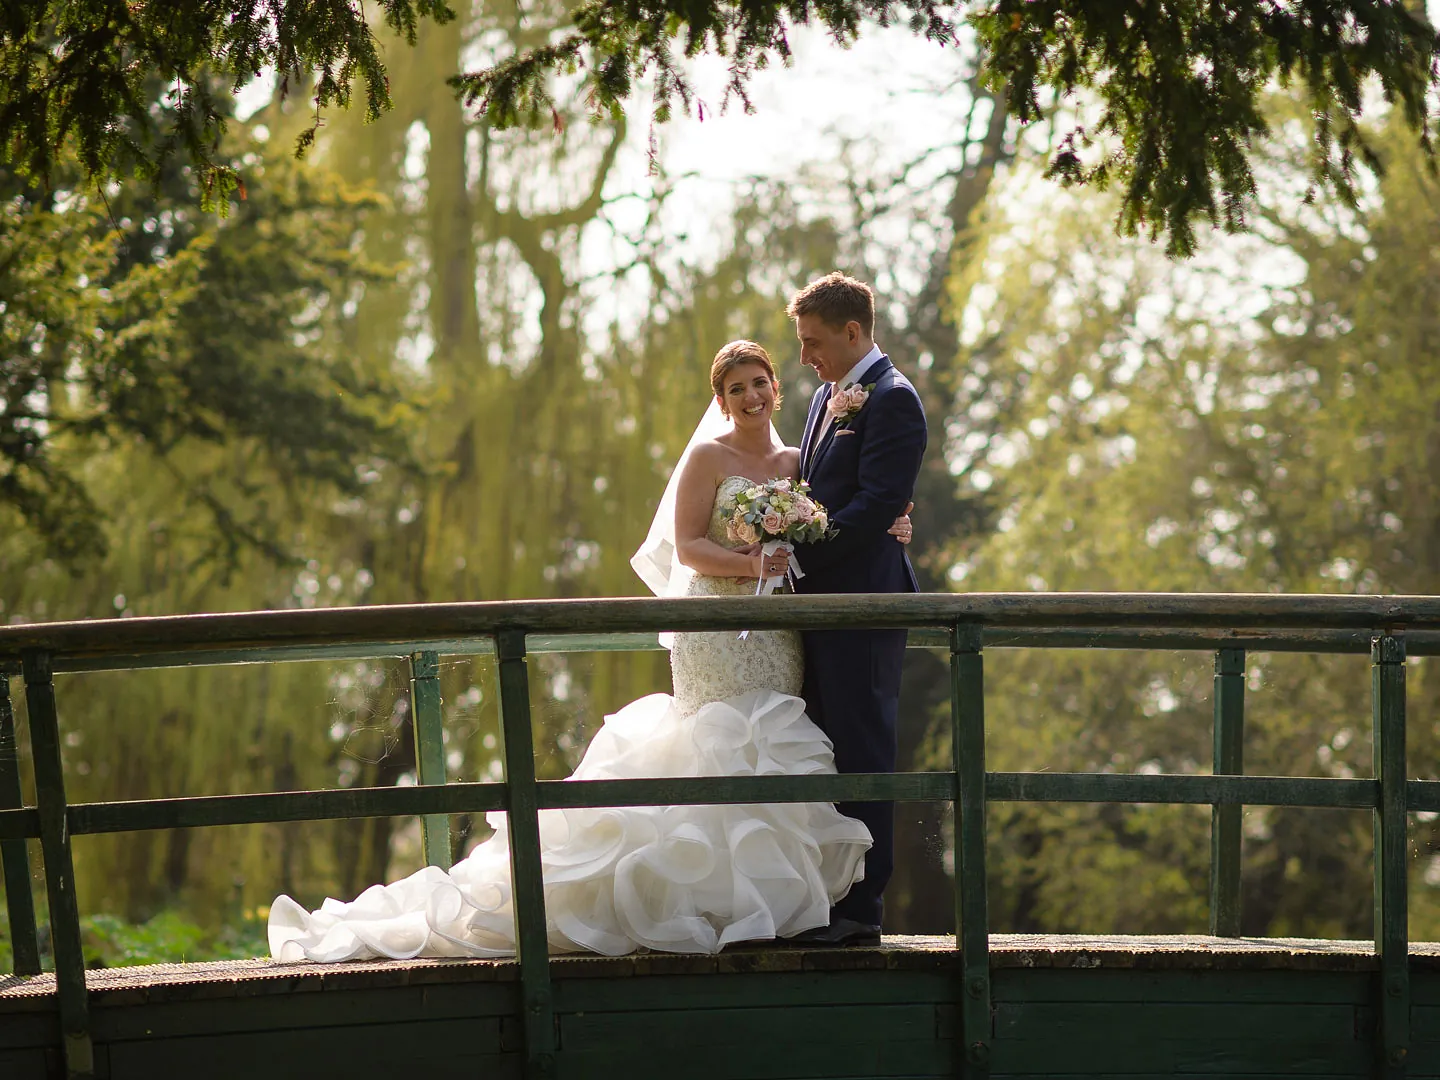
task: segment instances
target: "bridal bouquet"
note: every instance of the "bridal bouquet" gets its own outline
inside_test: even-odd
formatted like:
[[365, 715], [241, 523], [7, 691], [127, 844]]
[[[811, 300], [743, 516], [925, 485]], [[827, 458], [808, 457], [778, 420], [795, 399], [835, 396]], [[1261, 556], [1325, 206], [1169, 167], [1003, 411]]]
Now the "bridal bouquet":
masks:
[[[825, 507], [810, 496], [808, 484], [780, 478], [746, 488], [736, 495], [734, 509], [727, 522], [727, 535], [733, 542], [742, 544], [763, 543], [762, 552], [766, 557], [782, 550], [788, 555], [789, 571], [798, 579], [804, 574], [793, 555], [793, 543], [824, 540], [833, 534]], [[784, 575], [762, 579], [757, 583], [756, 595], [770, 595], [784, 580]], [[742, 640], [749, 635], [746, 630], [739, 635]]]
[[792, 543], [817, 541], [827, 538], [830, 528], [825, 508], [810, 496], [808, 484], [781, 477], [740, 491], [735, 498], [736, 505], [727, 524], [727, 535], [736, 543], [777, 542], [787, 547]]

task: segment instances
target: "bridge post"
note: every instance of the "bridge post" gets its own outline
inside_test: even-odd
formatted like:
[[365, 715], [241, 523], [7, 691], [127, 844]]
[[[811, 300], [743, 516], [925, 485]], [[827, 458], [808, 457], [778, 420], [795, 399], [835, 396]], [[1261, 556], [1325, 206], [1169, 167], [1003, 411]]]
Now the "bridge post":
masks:
[[525, 1075], [531, 1079], [554, 1076], [557, 1041], [548, 959], [548, 949], [532, 727], [524, 631], [504, 630], [496, 635], [510, 858], [518, 959], [520, 966], [522, 1021], [526, 1054]]
[[[3, 870], [13, 954], [14, 974], [24, 976], [40, 974], [41, 968], [26, 839], [0, 841], [0, 860]], [[9, 809], [23, 807], [18, 749], [13, 710], [9, 692], [9, 674], [0, 670], [0, 808]]]
[[84, 959], [75, 882], [51, 655], [42, 650], [27, 650], [21, 655], [34, 766], [36, 797], [46, 880], [58, 1004], [66, 1072], [71, 1079], [94, 1076], [94, 1055], [90, 1029]]
[[[412, 720], [418, 783], [422, 785], [445, 785], [446, 769], [438, 654], [432, 651], [421, 651], [410, 655]], [[448, 814], [424, 815], [421, 820], [423, 850], [427, 864], [448, 869], [452, 862]]]
[[1379, 1019], [1377, 1076], [1394, 1079], [1404, 1076], [1410, 1038], [1410, 991], [1408, 945], [1406, 758], [1406, 650], [1403, 636], [1385, 632], [1372, 640], [1372, 700], [1374, 773], [1379, 784], [1379, 800], [1374, 813], [1374, 931], [1376, 952], [1380, 960], [1379, 999], [1376, 1011]]
[[[1229, 804], [1212, 806], [1210, 901], [1210, 933], [1215, 936], [1238, 937], [1240, 933], [1241, 901], [1242, 805]], [[1213, 772], [1217, 775], [1241, 775], [1244, 771], [1243, 761], [1245, 649], [1223, 648], [1215, 653], [1214, 697]]]
[[986, 791], [983, 666], [980, 626], [957, 624], [951, 628], [951, 656], [952, 754], [956, 785], [954, 824], [957, 946], [961, 949], [960, 1031], [964, 1057], [961, 1075], [970, 1080], [984, 1080], [989, 1074], [992, 1029], [986, 856]]

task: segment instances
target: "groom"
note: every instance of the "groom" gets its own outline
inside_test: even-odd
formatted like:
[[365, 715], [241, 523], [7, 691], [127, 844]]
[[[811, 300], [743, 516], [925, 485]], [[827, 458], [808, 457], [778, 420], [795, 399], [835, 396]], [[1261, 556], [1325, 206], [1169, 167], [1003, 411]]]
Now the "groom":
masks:
[[[796, 557], [804, 575], [795, 583], [799, 593], [916, 593], [918, 585], [903, 545], [886, 531], [910, 501], [927, 441], [926, 419], [918, 393], [873, 342], [874, 300], [870, 286], [837, 272], [810, 283], [792, 298], [786, 313], [795, 321], [803, 361], [823, 380], [811, 403], [801, 448], [800, 473], [838, 531], [831, 540], [797, 546]], [[897, 756], [897, 712], [906, 632], [902, 630], [814, 630], [804, 632], [804, 697], [809, 715], [833, 742], [838, 772], [893, 772]], [[884, 890], [893, 868], [893, 803], [840, 803], [840, 811], [867, 824], [874, 844], [866, 856], [864, 878], [832, 909], [830, 925], [797, 936], [797, 943], [827, 945], [879, 944]]]

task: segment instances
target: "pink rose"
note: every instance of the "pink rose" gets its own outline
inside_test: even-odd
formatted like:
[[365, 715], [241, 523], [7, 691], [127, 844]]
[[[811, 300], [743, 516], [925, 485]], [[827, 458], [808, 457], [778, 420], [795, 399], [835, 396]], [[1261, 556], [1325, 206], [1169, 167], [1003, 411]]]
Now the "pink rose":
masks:
[[773, 535], [779, 535], [782, 531], [784, 527], [784, 519], [778, 512], [771, 510], [766, 513], [762, 519], [761, 526], [766, 533]]
[[813, 520], [814, 514], [813, 505], [807, 501], [803, 501], [796, 504], [796, 506], [792, 509], [793, 521], [800, 524], [808, 524]]
[[750, 544], [759, 541], [759, 536], [753, 525], [747, 522], [743, 522], [737, 528], [737, 540], [743, 544]]
[[869, 392], [859, 385], [853, 384], [845, 388], [835, 391], [827, 405], [827, 410], [834, 419], [842, 420], [850, 418], [862, 408], [868, 399]]

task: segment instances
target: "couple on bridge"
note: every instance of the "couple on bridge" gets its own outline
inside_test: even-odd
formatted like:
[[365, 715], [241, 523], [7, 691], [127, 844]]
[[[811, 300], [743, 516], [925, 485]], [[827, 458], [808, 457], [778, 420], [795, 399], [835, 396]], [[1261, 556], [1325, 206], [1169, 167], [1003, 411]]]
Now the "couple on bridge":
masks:
[[[904, 545], [910, 541], [909, 504], [926, 444], [926, 421], [918, 393], [873, 342], [874, 298], [868, 285], [835, 272], [801, 289], [788, 305], [805, 363], [820, 376], [799, 449], [782, 444], [770, 420], [781, 404], [780, 385], [766, 350], [751, 341], [734, 341], [719, 350], [711, 368], [711, 404], [674, 471], [647, 539], [631, 564], [658, 595], [747, 595], [761, 582], [787, 577], [800, 593], [890, 593], [919, 591]], [[878, 944], [881, 932], [882, 894], [892, 870], [892, 803], [844, 803], [558, 809], [540, 811], [547, 926], [551, 949], [621, 955], [637, 949], [713, 953], [735, 942], [781, 939], [816, 945]], [[905, 630], [807, 630], [676, 634], [670, 645], [674, 695], [651, 694], [608, 716], [571, 779], [893, 771]], [[447, 872], [431, 865], [395, 884], [373, 886], [351, 903], [329, 900], [312, 913], [284, 895], [271, 906], [268, 941], [275, 959], [328, 962], [377, 957], [514, 955], [515, 941], [506, 816], [492, 812], [493, 835]], [[827, 537], [779, 549], [734, 526], [738, 496], [783, 478], [804, 483], [829, 515]]]

